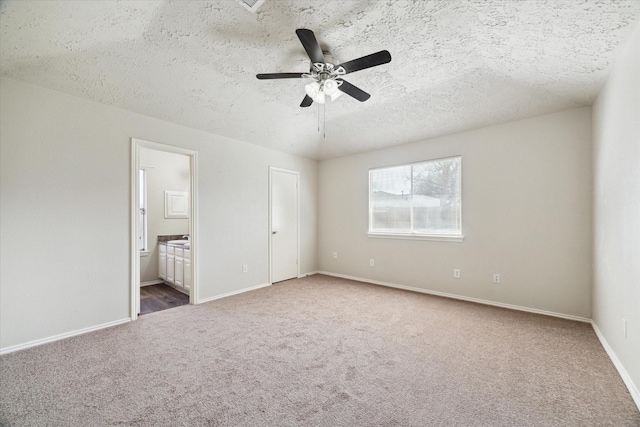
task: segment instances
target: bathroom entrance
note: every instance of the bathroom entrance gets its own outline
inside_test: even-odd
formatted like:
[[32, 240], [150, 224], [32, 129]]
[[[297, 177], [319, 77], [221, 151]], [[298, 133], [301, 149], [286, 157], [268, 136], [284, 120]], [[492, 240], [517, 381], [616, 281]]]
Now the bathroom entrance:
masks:
[[197, 234], [195, 218], [197, 214], [196, 151], [132, 138], [132, 216], [131, 250], [132, 254], [131, 297], [131, 318], [135, 319], [140, 315], [197, 301], [197, 284], [195, 275]]

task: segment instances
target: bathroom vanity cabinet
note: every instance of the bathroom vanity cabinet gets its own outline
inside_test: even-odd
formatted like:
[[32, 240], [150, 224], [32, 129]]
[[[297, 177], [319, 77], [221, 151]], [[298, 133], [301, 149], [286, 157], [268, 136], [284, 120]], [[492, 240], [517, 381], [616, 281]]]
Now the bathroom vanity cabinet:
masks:
[[166, 244], [160, 244], [158, 245], [159, 251], [159, 278], [163, 280], [164, 281], [166, 281], [167, 263], [167, 248]]
[[186, 291], [190, 291], [191, 283], [191, 262], [190, 249], [185, 248], [184, 251], [184, 277], [183, 284], [184, 288]]
[[167, 266], [166, 277], [165, 281], [173, 285], [175, 284], [175, 248], [171, 246], [167, 245]]
[[186, 248], [182, 245], [176, 245], [161, 243], [159, 245], [159, 278], [176, 288], [184, 291], [189, 292], [191, 285], [191, 264], [190, 249]]

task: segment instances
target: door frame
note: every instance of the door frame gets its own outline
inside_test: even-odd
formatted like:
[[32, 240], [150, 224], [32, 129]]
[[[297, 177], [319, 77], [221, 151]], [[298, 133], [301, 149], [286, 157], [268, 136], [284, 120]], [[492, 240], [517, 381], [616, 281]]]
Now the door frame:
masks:
[[191, 257], [191, 270], [192, 278], [189, 299], [190, 304], [198, 304], [198, 248], [198, 223], [197, 219], [198, 211], [198, 187], [197, 176], [198, 152], [180, 147], [152, 142], [136, 138], [131, 138], [131, 190], [130, 259], [130, 314], [131, 320], [136, 320], [138, 316], [140, 303], [140, 252], [138, 248], [139, 222], [140, 213], [138, 208], [139, 190], [140, 149], [144, 148], [188, 156], [190, 160], [190, 202], [189, 229]]
[[272, 227], [273, 223], [272, 212], [272, 187], [273, 183], [272, 176], [273, 172], [277, 172], [293, 174], [296, 178], [296, 229], [296, 241], [297, 277], [300, 277], [300, 172], [292, 170], [271, 166], [269, 166], [269, 190], [268, 229], [269, 255], [269, 284], [273, 284], [273, 260]]

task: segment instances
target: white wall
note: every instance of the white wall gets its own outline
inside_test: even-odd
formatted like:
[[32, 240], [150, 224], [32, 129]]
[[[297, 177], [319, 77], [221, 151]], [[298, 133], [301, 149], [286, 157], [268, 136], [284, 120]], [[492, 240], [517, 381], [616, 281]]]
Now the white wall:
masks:
[[[269, 165], [301, 171], [301, 274], [316, 270], [317, 163], [304, 159], [133, 113], [3, 77], [0, 81], [0, 236], [0, 350], [7, 348], [128, 318], [130, 306], [130, 137], [198, 150], [199, 167], [199, 297], [203, 299], [268, 282], [268, 169]], [[242, 273], [242, 264], [249, 264], [249, 273]]]
[[140, 257], [140, 267], [141, 283], [158, 279], [158, 258], [157, 235], [182, 235], [189, 234], [189, 219], [177, 218], [165, 218], [165, 200], [164, 191], [175, 191], [190, 192], [190, 160], [189, 156], [149, 149], [140, 148], [140, 163], [142, 167], [151, 166], [147, 171], [147, 220], [148, 238], [147, 246], [149, 255]]
[[[631, 39], [622, 51], [606, 84], [593, 106], [594, 150], [593, 158], [594, 178], [594, 260], [593, 321], [624, 368], [633, 383], [634, 397], [640, 408], [640, 292], [640, 26], [638, 26]], [[624, 337], [623, 318], [627, 320], [627, 338]]]
[[[586, 107], [372, 152], [320, 162], [319, 168], [319, 270], [328, 272], [557, 313], [587, 318], [591, 316], [591, 250], [592, 240], [591, 109]], [[464, 243], [368, 238], [368, 169], [456, 155], [462, 155], [463, 231]], [[502, 283], [498, 285], [492, 283], [492, 273], [501, 273]], [[453, 279], [453, 268], [462, 269], [462, 279]], [[375, 259], [375, 267], [369, 267], [369, 258]], [[338, 259], [331, 258], [334, 251], [338, 251]]]

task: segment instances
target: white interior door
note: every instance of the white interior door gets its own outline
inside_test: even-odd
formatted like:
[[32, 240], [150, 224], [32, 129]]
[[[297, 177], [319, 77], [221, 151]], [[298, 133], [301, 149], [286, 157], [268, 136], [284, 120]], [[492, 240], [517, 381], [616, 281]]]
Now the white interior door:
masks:
[[271, 283], [298, 277], [298, 173], [294, 172], [272, 168], [270, 171], [271, 175]]

